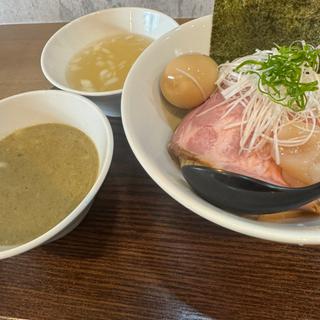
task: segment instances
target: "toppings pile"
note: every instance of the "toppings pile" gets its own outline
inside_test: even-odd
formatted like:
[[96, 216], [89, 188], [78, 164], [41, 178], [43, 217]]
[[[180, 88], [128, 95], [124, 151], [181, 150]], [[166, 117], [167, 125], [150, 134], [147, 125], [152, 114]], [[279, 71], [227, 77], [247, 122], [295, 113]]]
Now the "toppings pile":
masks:
[[[309, 141], [314, 132], [320, 130], [318, 121], [320, 113], [319, 64], [320, 49], [301, 41], [288, 46], [277, 46], [271, 50], [257, 51], [252, 55], [243, 57], [219, 66], [220, 75], [217, 81], [217, 85], [225, 99], [222, 103], [226, 105], [225, 116], [235, 108], [242, 107], [243, 111], [242, 121], [235, 123], [231, 127], [239, 126], [241, 131], [240, 151], [260, 151], [267, 143], [271, 143], [276, 163], [280, 164], [280, 147], [294, 147], [302, 145]], [[289, 138], [281, 138], [280, 132], [285, 126], [298, 125], [301, 135]]]

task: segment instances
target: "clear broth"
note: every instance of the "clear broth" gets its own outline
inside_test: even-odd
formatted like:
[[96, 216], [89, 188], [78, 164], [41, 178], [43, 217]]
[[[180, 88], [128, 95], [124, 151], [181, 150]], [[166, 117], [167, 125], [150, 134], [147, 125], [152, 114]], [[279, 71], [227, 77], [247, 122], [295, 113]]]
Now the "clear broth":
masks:
[[71, 60], [67, 68], [66, 75], [67, 81], [71, 87], [77, 90], [91, 92], [99, 92], [117, 90], [122, 88], [127, 75], [131, 67], [138, 57], [152, 41], [152, 39], [144, 36], [130, 33], [125, 33], [97, 41], [79, 52]]

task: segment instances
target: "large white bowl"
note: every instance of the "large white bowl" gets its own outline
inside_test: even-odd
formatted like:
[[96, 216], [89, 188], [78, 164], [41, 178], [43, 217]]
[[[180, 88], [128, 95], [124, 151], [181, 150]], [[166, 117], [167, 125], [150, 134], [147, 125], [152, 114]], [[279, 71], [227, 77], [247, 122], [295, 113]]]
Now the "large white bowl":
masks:
[[123, 7], [103, 10], [83, 16], [69, 23], [56, 32], [48, 41], [42, 52], [41, 59], [41, 68], [46, 78], [55, 86], [60, 89], [93, 98], [99, 105], [107, 115], [115, 116], [120, 115], [120, 100], [122, 89], [102, 92], [89, 92], [76, 90], [70, 87], [66, 79], [66, 72], [67, 66], [71, 58], [83, 48], [92, 43], [103, 38], [124, 32], [130, 32], [143, 35], [151, 38], [156, 39], [178, 26], [177, 22], [170, 17], [160, 12], [154, 10], [143, 8], [133, 8]]
[[108, 120], [97, 106], [89, 100], [83, 97], [74, 94], [56, 90], [49, 91], [37, 91], [24, 93], [4, 99], [0, 101], [0, 140], [17, 129], [43, 123], [61, 123], [73, 126], [81, 130], [91, 138], [97, 149], [100, 162], [99, 172], [96, 181], [90, 191], [77, 207], [64, 219], [49, 231], [37, 238], [27, 243], [17, 246], [0, 246], [0, 259], [7, 258], [29, 250], [47, 242], [52, 241], [63, 236], [75, 228], [86, 215], [96, 194], [101, 186], [106, 176], [109, 169], [113, 153], [113, 136], [111, 127]]
[[181, 54], [189, 52], [197, 52], [208, 54], [211, 30], [211, 16], [206, 16], [183, 25], [153, 43], [140, 57], [131, 70], [125, 83], [122, 99], [122, 119], [126, 135], [130, 145], [137, 158], [147, 172], [158, 185], [177, 201], [197, 214], [213, 222], [230, 229], [241, 233], [260, 238], [282, 242], [301, 244], [320, 244], [320, 218], [309, 223], [300, 224], [296, 223], [281, 224], [261, 222], [237, 216], [216, 207], [203, 200], [190, 190], [180, 171], [167, 152], [167, 144], [173, 132], [167, 121], [169, 116], [174, 117], [173, 114], [169, 115], [165, 108], [166, 104], [161, 95], [159, 87], [160, 76], [166, 64], [175, 57]]

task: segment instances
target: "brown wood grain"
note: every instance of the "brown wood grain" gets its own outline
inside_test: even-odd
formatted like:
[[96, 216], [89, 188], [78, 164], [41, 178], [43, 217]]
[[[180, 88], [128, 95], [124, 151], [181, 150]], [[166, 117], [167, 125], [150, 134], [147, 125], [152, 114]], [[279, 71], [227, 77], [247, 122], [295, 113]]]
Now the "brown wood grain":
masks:
[[[320, 247], [305, 247], [272, 243], [251, 238], [229, 231], [204, 220], [181, 206], [168, 196], [148, 177], [135, 158], [128, 145], [119, 119], [111, 119], [115, 140], [114, 157], [110, 172], [99, 193], [89, 214], [80, 226], [65, 238], [22, 255], [0, 262], [0, 317], [8, 317], [28, 319], [104, 319], [121, 320], [142, 319], [203, 320], [207, 319], [230, 320], [316, 320], [320, 319]], [[4, 97], [27, 90], [50, 88], [42, 75], [39, 64], [41, 48], [48, 38], [60, 25], [0, 26], [0, 96]]]

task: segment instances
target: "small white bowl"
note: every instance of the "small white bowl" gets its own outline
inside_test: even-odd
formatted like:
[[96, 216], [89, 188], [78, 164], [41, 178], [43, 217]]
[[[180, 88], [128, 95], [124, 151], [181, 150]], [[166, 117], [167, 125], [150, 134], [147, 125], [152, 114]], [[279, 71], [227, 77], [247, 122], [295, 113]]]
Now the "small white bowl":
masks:
[[71, 22], [60, 29], [49, 39], [42, 52], [41, 59], [41, 68], [46, 78], [56, 87], [60, 89], [93, 98], [96, 103], [100, 106], [107, 115], [114, 116], [120, 116], [120, 101], [122, 89], [102, 92], [88, 92], [76, 90], [70, 87], [66, 79], [66, 72], [67, 66], [71, 58], [82, 49], [97, 40], [123, 32], [130, 32], [150, 37], [156, 39], [178, 26], [177, 22], [170, 17], [158, 11], [142, 8], [133, 8], [123, 7], [103, 10], [81, 17]]
[[320, 217], [306, 223], [271, 223], [261, 222], [234, 215], [218, 208], [201, 199], [190, 189], [176, 165], [168, 154], [167, 145], [173, 133], [167, 120], [169, 116], [174, 118], [174, 113], [170, 114], [165, 109], [166, 104], [161, 95], [159, 85], [160, 76], [166, 65], [175, 57], [184, 53], [197, 52], [205, 54], [209, 53], [212, 20], [212, 16], [206, 16], [183, 25], [153, 43], [140, 57], [131, 70], [125, 83], [122, 98], [122, 120], [127, 138], [132, 149], [137, 158], [147, 172], [158, 185], [177, 201], [200, 216], [227, 228], [245, 234], [256, 237], [280, 242], [300, 244], [320, 244]]
[[97, 149], [100, 162], [99, 172], [96, 181], [90, 191], [77, 207], [64, 219], [49, 231], [37, 238], [27, 243], [16, 246], [0, 246], [0, 259], [7, 258], [24, 252], [46, 243], [62, 237], [75, 228], [86, 215], [96, 194], [101, 186], [106, 176], [110, 166], [113, 153], [113, 136], [111, 127], [109, 121], [95, 104], [86, 98], [74, 94], [56, 90], [48, 91], [36, 91], [24, 93], [0, 100], [0, 140], [17, 129], [43, 123], [61, 123], [73, 126], [81, 130], [91, 138]]

